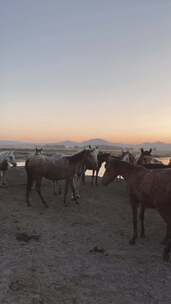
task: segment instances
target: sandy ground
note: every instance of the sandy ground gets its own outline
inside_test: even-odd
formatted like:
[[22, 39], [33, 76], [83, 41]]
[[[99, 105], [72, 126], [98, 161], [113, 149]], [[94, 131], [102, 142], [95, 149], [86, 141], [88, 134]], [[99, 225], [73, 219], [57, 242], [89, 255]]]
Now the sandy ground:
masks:
[[86, 185], [81, 187], [81, 196], [80, 205], [75, 205], [72, 201], [68, 207], [63, 206], [62, 196], [54, 197], [52, 193], [52, 184], [48, 181], [43, 182], [43, 192], [49, 205], [49, 209], [45, 209], [34, 190], [32, 194], [32, 208], [27, 208], [25, 201], [25, 184], [26, 180], [24, 168], [14, 168], [9, 171], [9, 186], [5, 188], [0, 187], [0, 304], [108, 304], [167, 303], [171, 303], [171, 263], [162, 263], [162, 248], [160, 241], [164, 235], [165, 227], [163, 222], [155, 210], [148, 210], [146, 217], [146, 225], [147, 235], [146, 239], [138, 239], [136, 246], [130, 246], [128, 242], [132, 231], [130, 207], [128, 201], [126, 186], [124, 182], [113, 184], [107, 187], [101, 185], [92, 187], [88, 177]]

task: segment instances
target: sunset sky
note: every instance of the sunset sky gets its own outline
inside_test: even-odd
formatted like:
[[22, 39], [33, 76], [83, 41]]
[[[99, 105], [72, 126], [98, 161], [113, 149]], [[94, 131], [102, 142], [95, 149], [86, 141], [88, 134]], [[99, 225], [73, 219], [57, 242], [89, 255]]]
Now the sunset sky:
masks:
[[83, 140], [99, 137], [115, 142], [136, 143], [147, 141], [160, 141], [171, 142], [171, 0], [102, 0], [61, 0], [6, 0], [1, 2], [0, 19], [0, 139], [40, 142], [60, 141], [65, 139], [76, 140]]

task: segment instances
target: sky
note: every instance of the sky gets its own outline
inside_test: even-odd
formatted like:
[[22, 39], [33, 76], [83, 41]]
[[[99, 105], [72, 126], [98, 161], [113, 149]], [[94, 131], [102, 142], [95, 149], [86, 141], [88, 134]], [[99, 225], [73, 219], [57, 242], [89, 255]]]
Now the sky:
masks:
[[171, 0], [164, 0], [85, 0], [47, 0], [0, 0], [1, 7], [0, 14], [0, 140], [17, 140], [37, 142], [50, 142], [66, 140], [76, 140], [80, 141], [92, 138], [102, 138], [113, 142], [136, 143], [151, 141], [163, 141], [171, 144]]

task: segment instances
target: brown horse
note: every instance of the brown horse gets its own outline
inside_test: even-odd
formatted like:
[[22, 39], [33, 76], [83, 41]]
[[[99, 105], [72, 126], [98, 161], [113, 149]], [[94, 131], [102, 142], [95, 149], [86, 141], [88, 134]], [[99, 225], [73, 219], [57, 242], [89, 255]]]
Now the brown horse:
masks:
[[152, 153], [152, 149], [146, 150], [145, 151], [142, 147], [141, 152], [141, 153], [137, 161], [137, 164], [141, 165], [154, 164], [162, 164], [162, 162], [152, 156], [154, 155], [150, 154]]
[[[106, 170], [103, 176], [102, 181], [103, 185], [107, 185], [113, 181], [117, 175], [122, 175], [127, 181], [129, 188], [129, 193], [130, 203], [132, 207], [133, 219], [133, 236], [130, 241], [130, 244], [135, 244], [135, 241], [138, 235], [137, 228], [137, 210], [140, 204], [146, 208], [153, 208], [157, 209], [159, 213], [165, 222], [167, 226], [167, 240], [166, 245], [164, 249], [163, 255], [163, 259], [167, 262], [169, 258], [169, 254], [171, 247], [171, 169], [165, 169], [149, 170], [141, 166], [136, 165], [132, 165], [122, 161], [111, 159], [106, 166]], [[141, 229], [144, 230], [144, 227]]]
[[53, 156], [35, 155], [26, 161], [25, 167], [27, 175], [27, 180], [26, 197], [27, 205], [30, 206], [30, 192], [32, 188], [34, 181], [36, 182], [36, 189], [40, 197], [43, 204], [47, 207], [48, 206], [42, 195], [41, 190], [41, 186], [42, 178], [44, 177], [50, 180], [54, 181], [61, 180], [65, 180], [64, 203], [66, 206], [66, 199], [68, 191], [69, 185], [73, 192], [75, 202], [78, 203], [76, 193], [76, 186], [74, 182], [74, 176], [80, 172], [80, 170], [86, 161], [88, 161], [91, 163], [92, 167], [96, 168], [97, 164], [97, 159], [94, 154], [94, 149], [87, 149], [70, 156], [61, 156], [60, 158], [56, 158]]

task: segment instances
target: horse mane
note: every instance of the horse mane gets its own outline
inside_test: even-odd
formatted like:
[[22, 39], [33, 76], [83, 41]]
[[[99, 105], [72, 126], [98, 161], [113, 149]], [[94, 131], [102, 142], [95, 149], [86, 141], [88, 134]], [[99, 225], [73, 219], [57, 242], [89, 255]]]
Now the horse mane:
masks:
[[78, 161], [82, 158], [86, 151], [89, 151], [87, 150], [83, 150], [79, 152], [72, 155], [66, 156], [65, 157], [70, 161], [74, 161], [72, 162], [77, 161]]
[[110, 160], [111, 165], [115, 166], [116, 168], [118, 164], [118, 166], [123, 166], [128, 169], [140, 168], [141, 166], [143, 169], [143, 166], [132, 164], [129, 163], [121, 160], [119, 159], [113, 158], [113, 156]]

